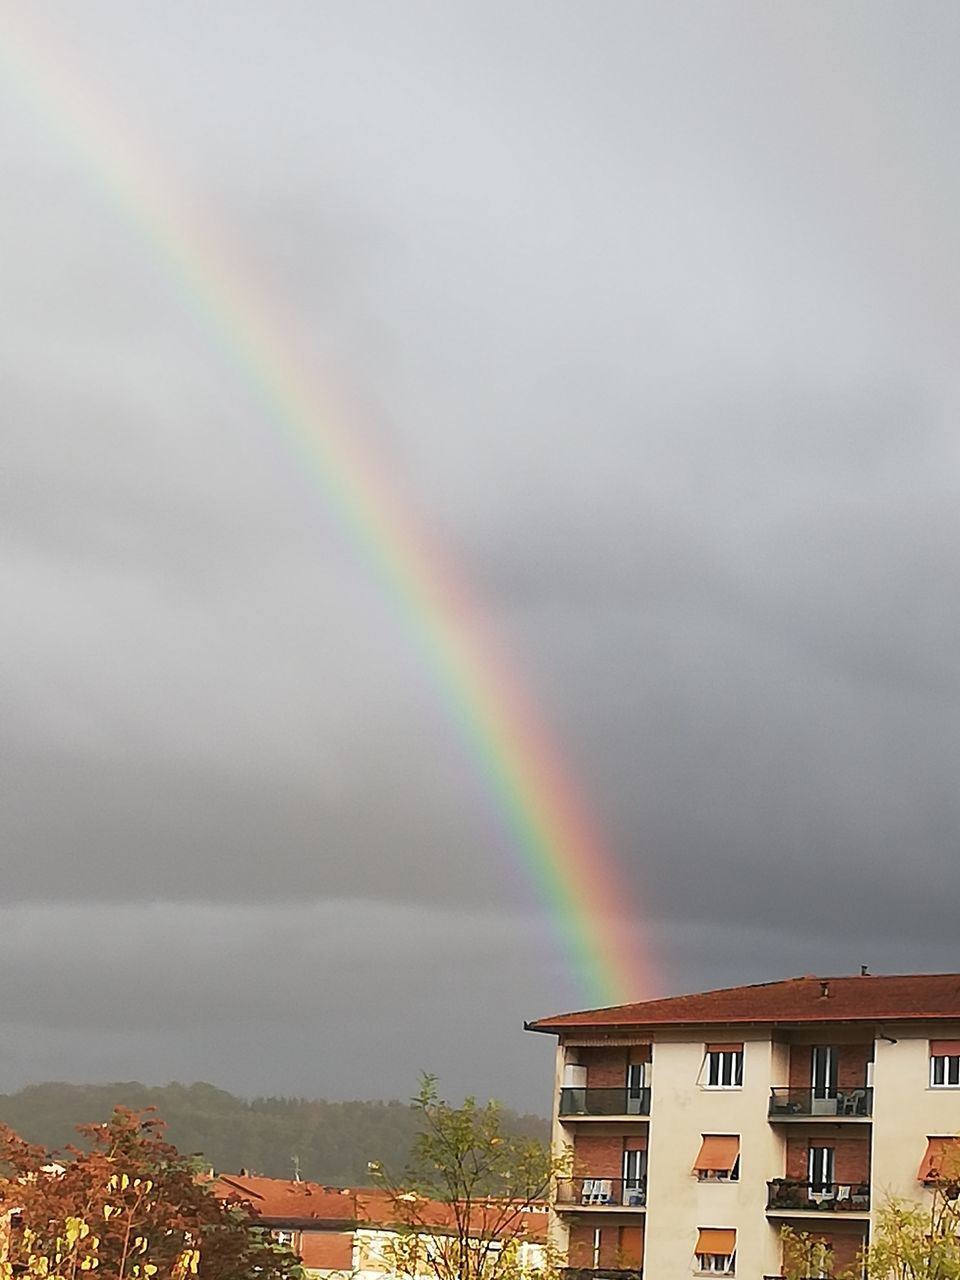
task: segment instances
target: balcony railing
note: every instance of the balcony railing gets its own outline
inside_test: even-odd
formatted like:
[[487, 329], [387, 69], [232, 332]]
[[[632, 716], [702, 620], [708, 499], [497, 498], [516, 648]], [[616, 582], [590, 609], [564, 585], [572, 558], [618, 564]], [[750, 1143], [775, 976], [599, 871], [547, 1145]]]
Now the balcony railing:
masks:
[[870, 1206], [870, 1183], [836, 1184], [824, 1184], [786, 1179], [776, 1179], [768, 1183], [767, 1212], [812, 1211], [830, 1213], [868, 1212]]
[[873, 1090], [867, 1087], [836, 1089], [830, 1097], [817, 1096], [812, 1088], [772, 1088], [768, 1113], [769, 1118], [812, 1117], [827, 1116], [841, 1118], [868, 1117], [872, 1115]]
[[627, 1179], [583, 1177], [558, 1180], [556, 1203], [558, 1208], [611, 1207], [644, 1208], [646, 1203], [646, 1179]]
[[611, 1268], [607, 1267], [585, 1268], [566, 1267], [561, 1270], [562, 1280], [642, 1280], [642, 1268]]
[[645, 1087], [641, 1089], [577, 1087], [566, 1087], [561, 1089], [559, 1111], [560, 1117], [589, 1116], [648, 1116], [650, 1111], [650, 1089]]

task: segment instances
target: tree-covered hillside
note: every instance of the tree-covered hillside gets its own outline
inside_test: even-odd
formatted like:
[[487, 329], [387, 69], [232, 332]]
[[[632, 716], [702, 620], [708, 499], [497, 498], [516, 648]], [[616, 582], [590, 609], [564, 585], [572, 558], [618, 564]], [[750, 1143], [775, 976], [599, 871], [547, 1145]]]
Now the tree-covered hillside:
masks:
[[[378, 1160], [397, 1170], [404, 1164], [417, 1126], [417, 1116], [408, 1103], [359, 1101], [339, 1103], [291, 1098], [260, 1098], [248, 1101], [206, 1083], [152, 1087], [133, 1082], [101, 1085], [40, 1084], [0, 1097], [0, 1119], [27, 1140], [55, 1149], [76, 1140], [75, 1124], [107, 1120], [115, 1104], [137, 1109], [153, 1106], [167, 1124], [166, 1137], [184, 1153], [200, 1153], [219, 1171], [237, 1171], [242, 1168], [268, 1176], [292, 1177], [297, 1158], [303, 1178], [336, 1185], [362, 1185], [368, 1181], [368, 1161]], [[542, 1118], [505, 1112], [506, 1127], [546, 1141], [549, 1127]]]

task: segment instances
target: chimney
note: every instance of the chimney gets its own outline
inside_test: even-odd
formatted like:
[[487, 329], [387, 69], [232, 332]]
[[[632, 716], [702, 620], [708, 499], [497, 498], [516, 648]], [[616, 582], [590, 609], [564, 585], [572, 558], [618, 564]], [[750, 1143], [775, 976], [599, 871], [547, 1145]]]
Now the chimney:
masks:
[[821, 998], [829, 998], [830, 993], [829, 988], [829, 980], [821, 979], [820, 984], [820, 994]]
[[860, 969], [860, 976], [869, 976], [868, 966], [865, 964], [861, 964]]

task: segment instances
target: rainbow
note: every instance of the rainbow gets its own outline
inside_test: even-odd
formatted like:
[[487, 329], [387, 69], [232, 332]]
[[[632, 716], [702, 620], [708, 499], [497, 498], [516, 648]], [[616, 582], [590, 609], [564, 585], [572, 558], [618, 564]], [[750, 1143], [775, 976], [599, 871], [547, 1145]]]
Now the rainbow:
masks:
[[139, 140], [127, 135], [117, 113], [94, 100], [93, 91], [53, 49], [50, 34], [29, 30], [5, 8], [0, 15], [0, 63], [9, 85], [133, 231], [261, 409], [265, 422], [279, 434], [386, 595], [437, 687], [465, 745], [480, 770], [518, 856], [535, 887], [584, 999], [595, 1004], [638, 999], [651, 980], [651, 963], [637, 941], [641, 930], [631, 921], [621, 874], [528, 698], [493, 643], [460, 576], [422, 529], [378, 464], [330, 409], [297, 353], [297, 339], [246, 262], [226, 249], [225, 229], [207, 224]]

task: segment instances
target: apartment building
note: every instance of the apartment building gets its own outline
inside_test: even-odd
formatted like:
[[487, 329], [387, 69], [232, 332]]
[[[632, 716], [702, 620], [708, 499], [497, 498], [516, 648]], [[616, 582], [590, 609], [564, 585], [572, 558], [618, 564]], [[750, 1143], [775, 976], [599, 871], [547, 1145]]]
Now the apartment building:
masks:
[[869, 1235], [878, 1206], [892, 1195], [925, 1202], [941, 1170], [960, 1150], [960, 974], [851, 977], [803, 977], [550, 1017], [527, 1024], [528, 1030], [557, 1036], [553, 1145], [569, 1166], [556, 1186], [550, 1231], [576, 1280], [626, 1280], [642, 1270], [647, 1280], [687, 1280], [692, 1275], [725, 1275], [760, 1280], [781, 1274], [781, 1228], [785, 1223], [828, 1244], [837, 1270], [853, 1262]]

